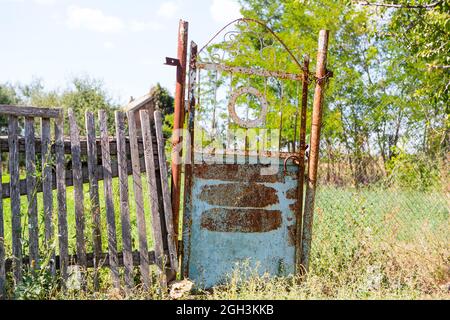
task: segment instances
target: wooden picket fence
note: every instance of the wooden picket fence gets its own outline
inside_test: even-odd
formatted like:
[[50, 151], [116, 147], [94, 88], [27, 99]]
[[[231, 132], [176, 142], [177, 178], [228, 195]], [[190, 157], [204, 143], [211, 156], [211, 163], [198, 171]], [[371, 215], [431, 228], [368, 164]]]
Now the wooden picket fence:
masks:
[[[123, 268], [124, 282], [127, 289], [134, 286], [134, 267], [138, 265], [143, 288], [151, 287], [150, 265], [156, 264], [161, 285], [165, 285], [165, 274], [178, 272], [177, 244], [175, 239], [162, 128], [162, 115], [158, 110], [151, 114], [146, 110], [123, 112], [115, 111], [115, 137], [109, 137], [106, 111], [98, 111], [99, 138], [96, 133], [96, 118], [89, 110], [85, 114], [85, 134], [78, 128], [73, 110], [68, 111], [69, 132], [66, 140], [64, 133], [64, 123], [65, 115], [62, 109], [0, 105], [0, 116], [8, 116], [8, 136], [0, 139], [0, 153], [7, 153], [10, 181], [0, 184], [0, 298], [5, 296], [6, 273], [12, 270], [14, 283], [21, 283], [24, 269], [38, 270], [41, 266], [44, 252], [51, 250], [51, 272], [55, 275], [59, 273], [64, 284], [70, 275], [70, 265], [77, 265], [82, 271], [94, 267], [93, 285], [96, 290], [99, 286], [98, 271], [101, 267], [109, 267], [112, 281], [116, 288], [121, 287], [120, 268]], [[138, 242], [138, 250], [133, 251], [128, 177], [132, 175]], [[114, 202], [113, 180], [118, 177], [119, 208], [122, 239], [122, 252], [118, 252], [117, 231]], [[5, 239], [4, 199], [10, 198], [11, 230], [11, 239]], [[74, 197], [75, 226], [68, 225], [67, 197]], [[74, 227], [76, 238], [75, 254], [69, 253], [68, 227]], [[102, 249], [101, 219], [106, 217], [107, 235], [107, 254]], [[154, 247], [151, 252], [148, 247], [146, 222], [150, 217]], [[25, 179], [20, 179], [21, 168], [19, 156], [21, 152], [25, 154]], [[86, 207], [83, 189], [85, 183], [89, 184], [90, 207]], [[104, 203], [100, 203], [99, 180], [103, 180]], [[42, 216], [38, 210], [37, 193], [42, 193]], [[150, 212], [145, 212], [144, 199], [148, 195], [150, 203]], [[7, 257], [4, 246], [11, 240], [11, 255]], [[85, 273], [81, 272], [81, 288], [87, 288]], [[87, 218], [92, 226], [92, 235], [86, 235]], [[27, 209], [23, 210], [21, 195], [27, 195]], [[41, 171], [36, 170], [36, 155], [40, 155]], [[145, 172], [148, 194], [144, 192], [142, 176]], [[92, 252], [87, 252], [87, 240], [91, 236]], [[40, 121], [40, 138], [36, 137], [35, 127]], [[44, 227], [44, 239], [39, 239], [39, 229]], [[140, 129], [136, 125], [136, 111], [140, 117]], [[68, 194], [66, 186], [73, 186], [73, 194]], [[50, 137], [52, 122], [54, 126], [54, 138]], [[56, 189], [56, 209], [52, 200]], [[28, 237], [24, 236], [23, 229], [28, 230]], [[2, 177], [2, 166], [0, 157], [0, 173]], [[23, 224], [25, 216], [27, 223], [26, 228]]]

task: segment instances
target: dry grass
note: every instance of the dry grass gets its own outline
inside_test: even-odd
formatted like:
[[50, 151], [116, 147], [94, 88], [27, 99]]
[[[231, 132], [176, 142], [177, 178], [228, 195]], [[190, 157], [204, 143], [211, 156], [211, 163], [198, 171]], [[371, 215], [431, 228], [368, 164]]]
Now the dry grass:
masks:
[[[374, 189], [359, 190], [325, 187], [318, 192], [313, 237], [310, 272], [307, 277], [301, 281], [292, 277], [282, 278], [272, 278], [262, 273], [250, 263], [236, 267], [235, 271], [229, 278], [228, 284], [204, 291], [194, 289], [185, 293], [180, 299], [346, 299], [450, 299], [450, 252], [448, 194], [440, 192], [422, 192]], [[51, 286], [43, 291], [41, 298], [50, 299], [171, 299], [169, 295], [159, 289], [156, 284], [150, 291], [145, 291], [138, 287], [128, 291], [111, 289], [109, 273], [106, 269], [102, 271], [102, 284], [100, 292], [72, 290], [63, 291]], [[10, 294], [17, 297], [17, 290], [10, 288]]]

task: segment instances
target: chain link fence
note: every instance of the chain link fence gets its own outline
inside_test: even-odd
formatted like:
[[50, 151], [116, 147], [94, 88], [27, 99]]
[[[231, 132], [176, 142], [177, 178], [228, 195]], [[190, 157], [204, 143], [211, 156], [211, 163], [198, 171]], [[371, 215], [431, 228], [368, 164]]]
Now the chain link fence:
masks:
[[[322, 165], [316, 201], [311, 259], [311, 272], [336, 284], [331, 290], [337, 290], [339, 284], [354, 285], [357, 290], [402, 290], [406, 289], [428, 294], [440, 291], [450, 292], [450, 253], [449, 212], [450, 196], [447, 175], [449, 166], [435, 163], [436, 173], [425, 172], [419, 162], [409, 163], [407, 168], [403, 162], [402, 167], [391, 168], [390, 173], [381, 178], [346, 176], [342, 175], [333, 181], [329, 180], [329, 164], [325, 161]], [[367, 181], [369, 182], [355, 186], [354, 181]]]

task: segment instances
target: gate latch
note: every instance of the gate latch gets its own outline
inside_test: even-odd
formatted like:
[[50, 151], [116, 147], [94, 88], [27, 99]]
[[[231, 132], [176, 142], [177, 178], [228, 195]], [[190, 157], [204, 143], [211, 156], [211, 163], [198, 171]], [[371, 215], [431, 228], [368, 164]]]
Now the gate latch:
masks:
[[165, 65], [176, 66], [180, 66], [180, 62], [179, 59], [175, 58], [166, 57], [165, 59], [166, 59]]
[[291, 155], [285, 159], [284, 162], [284, 167], [283, 174], [286, 175], [287, 173], [287, 162], [291, 159], [294, 161], [292, 162], [298, 166], [300, 166], [301, 158], [299, 156], [295, 155]]
[[[287, 173], [287, 162], [291, 159], [294, 161], [292, 162], [298, 166], [300, 166], [302, 160], [300, 156], [296, 155], [289, 155], [284, 161], [284, 168], [283, 172], [285, 176]], [[308, 159], [309, 157], [309, 145], [306, 145], [305, 148], [305, 159]]]

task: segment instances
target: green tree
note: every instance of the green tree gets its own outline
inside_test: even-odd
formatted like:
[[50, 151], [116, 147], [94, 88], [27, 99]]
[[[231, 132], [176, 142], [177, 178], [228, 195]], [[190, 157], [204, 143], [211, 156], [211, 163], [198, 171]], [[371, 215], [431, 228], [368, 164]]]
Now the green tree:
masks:
[[[392, 4], [378, 3], [379, 15], [390, 17], [389, 22], [382, 31], [382, 36], [395, 46], [400, 47], [404, 54], [396, 56], [396, 60], [401, 62], [407, 71], [403, 73], [403, 84], [414, 83], [414, 87], [409, 90], [409, 97], [413, 98], [417, 106], [414, 111], [414, 120], [420, 123], [420, 129], [422, 133], [420, 148], [423, 152], [435, 158], [440, 154], [444, 159], [449, 151], [450, 124], [448, 119], [449, 109], [450, 75], [450, 0], [432, 1], [421, 0], [413, 2], [403, 1], [394, 1], [394, 7]], [[373, 8], [373, 3], [367, 1], [366, 5]]]
[[[329, 163], [327, 177], [331, 180], [334, 164], [347, 158], [347, 166], [351, 171], [355, 185], [370, 183], [389, 171], [399, 152], [416, 153], [423, 152], [433, 159], [439, 154], [447, 155], [449, 141], [448, 104], [450, 49], [450, 38], [449, 1], [395, 1], [387, 3], [380, 1], [284, 0], [273, 1], [259, 0], [241, 0], [243, 16], [261, 20], [274, 30], [290, 48], [299, 49], [297, 56], [300, 60], [300, 53], [309, 53], [313, 60], [313, 71], [319, 29], [330, 29], [329, 68], [334, 71], [334, 77], [328, 86], [323, 121], [323, 162]], [[282, 134], [288, 136], [292, 135], [292, 125], [286, 125]], [[257, 58], [250, 63], [257, 65], [261, 62]], [[285, 63], [285, 69], [289, 70], [289, 63]], [[379, 167], [380, 160], [384, 165]]]
[[[21, 93], [26, 101], [32, 106], [53, 107], [62, 107], [67, 115], [67, 109], [72, 108], [76, 117], [77, 123], [80, 128], [85, 128], [85, 111], [92, 111], [96, 117], [98, 110], [106, 110], [108, 117], [108, 128], [112, 134], [114, 131], [114, 111], [118, 108], [118, 104], [114, 102], [110, 95], [105, 88], [104, 83], [100, 80], [94, 79], [87, 76], [74, 77], [66, 88], [47, 91], [44, 88], [42, 80], [38, 79], [33, 80], [30, 84], [19, 86]], [[65, 120], [66, 133], [69, 123]]]
[[[150, 94], [153, 99], [156, 108], [160, 110], [163, 116], [164, 121], [163, 128], [163, 134], [166, 139], [170, 138], [172, 134], [174, 117], [173, 118], [174, 108], [174, 99], [167, 89], [161, 86], [160, 83], [158, 83], [150, 89]], [[168, 142], [167, 145], [171, 145]]]
[[96, 117], [99, 110], [106, 110], [108, 117], [108, 127], [110, 132], [114, 132], [114, 111], [118, 109], [119, 105], [115, 103], [106, 90], [103, 81], [98, 80], [87, 77], [77, 77], [72, 80], [72, 86], [64, 91], [61, 97], [61, 106], [65, 109], [72, 108], [77, 118], [77, 122], [80, 127], [84, 127], [85, 111], [90, 110]]
[[[341, 1], [319, 0], [311, 1], [282, 0], [270, 2], [262, 0], [247, 0], [241, 1], [244, 7], [243, 14], [263, 21], [279, 34], [289, 47], [300, 49], [299, 59], [303, 53], [309, 54], [312, 59], [311, 69], [314, 70], [317, 45], [317, 37], [321, 29], [330, 29], [330, 48], [328, 64], [335, 75], [328, 86], [323, 123], [323, 135], [327, 146], [325, 156], [329, 158], [343, 152], [347, 153], [350, 167], [356, 184], [362, 183], [366, 176], [367, 164], [370, 153], [370, 110], [380, 103], [373, 96], [379, 80], [376, 76], [379, 64], [376, 58], [378, 50], [374, 37], [371, 36], [374, 29], [366, 10], [360, 10]], [[289, 124], [285, 127], [291, 131], [293, 126]], [[283, 131], [283, 135], [289, 134]]]
[[[17, 104], [19, 102], [19, 98], [16, 93], [14, 87], [9, 84], [5, 84], [1, 85], [0, 83], [0, 104], [11, 105]], [[7, 132], [8, 124], [8, 120], [6, 116], [0, 116], [0, 134], [4, 136]]]
[[161, 109], [162, 114], [165, 115], [173, 114], [174, 110], [174, 99], [166, 88], [164, 88], [159, 84], [161, 83], [157, 83], [154, 87], [151, 88], [150, 93], [151, 96], [155, 102], [156, 106], [160, 111]]

